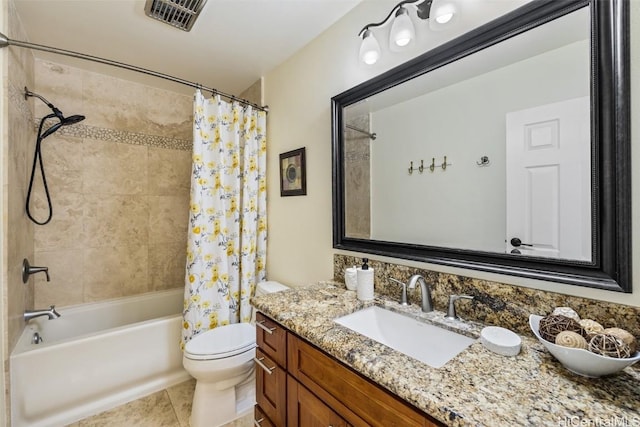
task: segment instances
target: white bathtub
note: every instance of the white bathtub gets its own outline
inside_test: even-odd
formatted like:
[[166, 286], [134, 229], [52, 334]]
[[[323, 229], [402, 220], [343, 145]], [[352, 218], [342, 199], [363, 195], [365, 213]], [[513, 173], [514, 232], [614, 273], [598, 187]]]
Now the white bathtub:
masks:
[[[178, 289], [130, 297], [99, 303], [57, 308], [62, 317], [51, 321], [42, 316], [29, 322], [10, 358], [12, 427], [62, 426], [184, 381], [190, 378], [182, 366], [182, 353], [179, 346], [182, 322], [183, 290]], [[39, 344], [30, 343], [36, 331], [45, 340]]]

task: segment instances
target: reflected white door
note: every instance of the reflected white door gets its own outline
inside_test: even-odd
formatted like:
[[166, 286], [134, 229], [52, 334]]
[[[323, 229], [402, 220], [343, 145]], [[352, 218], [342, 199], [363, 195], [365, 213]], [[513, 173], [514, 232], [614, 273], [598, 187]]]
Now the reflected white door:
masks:
[[[528, 255], [578, 260], [591, 260], [591, 217], [590, 110], [589, 97], [583, 97], [506, 114], [506, 175], [507, 207], [506, 252]], [[518, 245], [514, 238], [519, 239], [522, 244]]]

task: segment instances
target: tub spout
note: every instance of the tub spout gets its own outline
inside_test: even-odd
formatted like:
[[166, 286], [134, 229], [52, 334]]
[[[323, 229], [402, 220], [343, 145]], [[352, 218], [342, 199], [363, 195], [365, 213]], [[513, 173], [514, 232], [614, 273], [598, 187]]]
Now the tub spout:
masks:
[[49, 309], [35, 310], [25, 310], [24, 317], [25, 321], [28, 321], [34, 318], [42, 316], [47, 316], [49, 320], [55, 319], [61, 316], [55, 309], [55, 305], [51, 305]]

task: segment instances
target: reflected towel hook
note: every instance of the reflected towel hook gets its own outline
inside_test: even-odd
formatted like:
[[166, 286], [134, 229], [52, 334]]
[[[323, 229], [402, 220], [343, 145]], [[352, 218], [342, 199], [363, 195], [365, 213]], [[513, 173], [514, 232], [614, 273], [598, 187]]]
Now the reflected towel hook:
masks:
[[423, 173], [424, 169], [424, 160], [421, 160], [421, 164], [418, 169], [420, 173]]
[[476, 164], [481, 167], [485, 167], [490, 165], [490, 159], [487, 157], [489, 156], [482, 156], [480, 159], [480, 161], [477, 161]]
[[435, 168], [435, 158], [432, 158], [432, 162], [430, 166], [429, 167], [429, 168], [431, 172], [434, 172]]
[[414, 169], [413, 167], [413, 163], [411, 160], [410, 165], [410, 167], [408, 169], [408, 173], [411, 174], [412, 174]]

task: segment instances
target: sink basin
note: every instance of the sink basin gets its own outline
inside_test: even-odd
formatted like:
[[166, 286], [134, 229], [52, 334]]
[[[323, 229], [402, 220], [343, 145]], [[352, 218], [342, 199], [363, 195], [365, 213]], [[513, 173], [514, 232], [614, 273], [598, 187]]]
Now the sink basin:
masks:
[[477, 340], [440, 327], [422, 322], [386, 309], [377, 306], [373, 306], [333, 320], [337, 323], [431, 366], [435, 368], [441, 367]]

